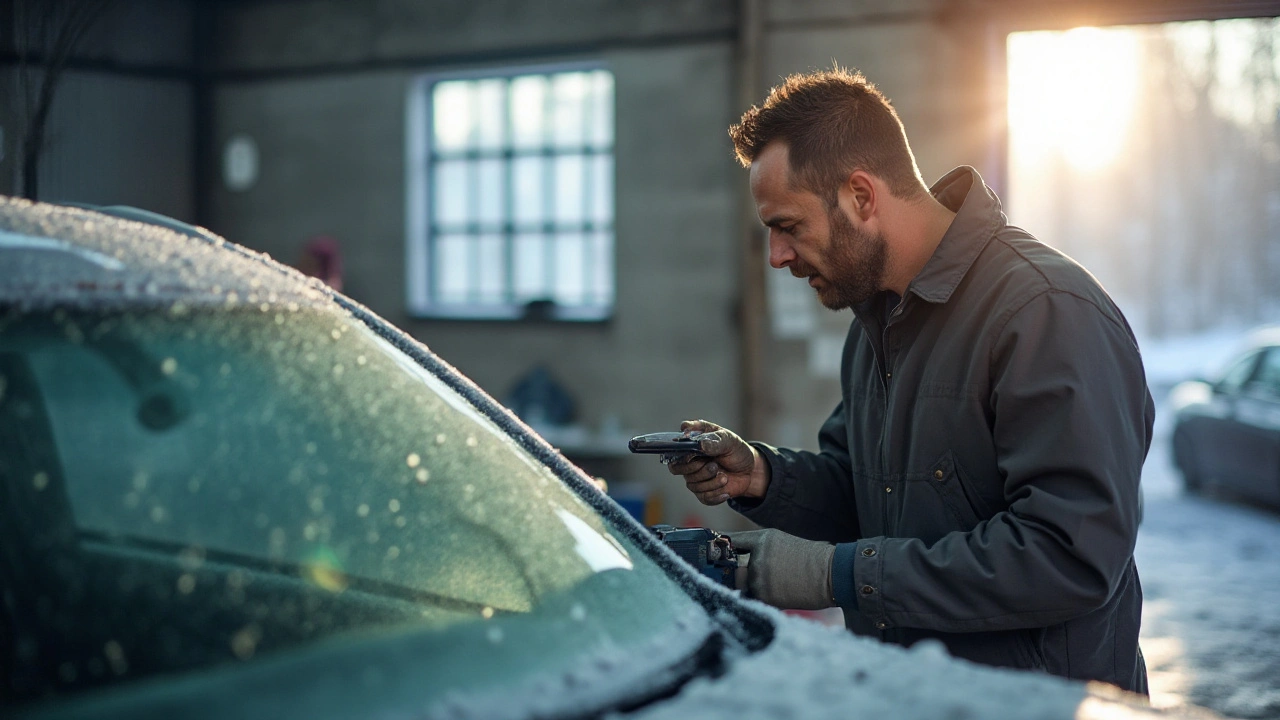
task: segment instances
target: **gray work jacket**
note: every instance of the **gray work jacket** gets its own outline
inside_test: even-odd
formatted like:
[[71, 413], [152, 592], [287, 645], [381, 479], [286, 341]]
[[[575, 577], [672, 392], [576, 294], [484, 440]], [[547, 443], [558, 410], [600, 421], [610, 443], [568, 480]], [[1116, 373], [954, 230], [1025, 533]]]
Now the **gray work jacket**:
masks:
[[925, 638], [939, 638], [955, 656], [993, 665], [1037, 669], [1072, 678], [1104, 681], [1145, 694], [1146, 674], [1138, 643], [1142, 592], [1132, 554], [1139, 520], [1139, 478], [1151, 438], [1154, 409], [1135, 338], [1118, 308], [1090, 274], [1069, 258], [1008, 223], [995, 196], [974, 169], [961, 166], [931, 188], [936, 198], [958, 214], [933, 255], [892, 310], [885, 292], [858, 307], [845, 344], [841, 368], [842, 400], [820, 431], [818, 453], [758, 445], [770, 465], [771, 481], [762, 501], [732, 501], [735, 509], [763, 526], [838, 545], [832, 570], [835, 599], [853, 632], [907, 645]]

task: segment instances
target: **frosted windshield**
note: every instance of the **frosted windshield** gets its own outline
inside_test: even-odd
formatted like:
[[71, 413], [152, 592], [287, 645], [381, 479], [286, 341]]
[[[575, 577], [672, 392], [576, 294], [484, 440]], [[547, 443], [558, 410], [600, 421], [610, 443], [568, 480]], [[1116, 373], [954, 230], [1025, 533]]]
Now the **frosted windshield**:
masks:
[[[75, 557], [89, 569], [72, 567], [68, 575], [110, 576], [83, 598], [103, 616], [135, 617], [143, 596], [152, 622], [170, 628], [158, 637], [153, 626], [82, 628], [84, 635], [103, 634], [79, 672], [113, 667], [109, 652], [128, 659], [118, 679], [258, 657], [332, 635], [400, 625], [447, 630], [461, 626], [500, 627], [506, 617], [535, 623], [545, 607], [594, 607], [615, 602], [618, 616], [640, 617], [649, 637], [696, 607], [678, 587], [538, 462], [446, 385], [348, 315], [291, 305], [203, 309], [181, 306], [130, 313], [49, 312], [0, 316], [0, 383], [10, 400], [28, 398], [43, 422], [23, 424], [32, 444], [49, 446], [16, 472], [37, 504], [61, 497], [76, 534]], [[609, 636], [611, 622], [575, 623], [556, 631], [557, 642], [573, 647], [576, 630], [621, 645], [626, 638]], [[589, 584], [596, 604], [573, 603], [574, 594]], [[555, 654], [556, 642], [538, 652]]]

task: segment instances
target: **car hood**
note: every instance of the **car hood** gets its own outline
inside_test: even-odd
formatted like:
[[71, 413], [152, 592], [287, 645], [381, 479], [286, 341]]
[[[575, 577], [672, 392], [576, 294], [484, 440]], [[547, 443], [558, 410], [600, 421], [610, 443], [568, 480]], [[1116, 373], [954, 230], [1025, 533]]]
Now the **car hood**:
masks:
[[993, 718], [1089, 720], [1160, 717], [1211, 718], [1218, 716], [1195, 707], [1163, 712], [1146, 706], [1145, 699], [1104, 684], [1073, 682], [1045, 674], [986, 667], [950, 657], [941, 643], [927, 640], [908, 649], [849, 634], [846, 630], [772, 612], [776, 626], [775, 640], [764, 650], [734, 657], [722, 677], [693, 679], [674, 697], [645, 707], [628, 716], [648, 720], [697, 718], [701, 720], [800, 717], [808, 719], [862, 717], [931, 720], [938, 718]]

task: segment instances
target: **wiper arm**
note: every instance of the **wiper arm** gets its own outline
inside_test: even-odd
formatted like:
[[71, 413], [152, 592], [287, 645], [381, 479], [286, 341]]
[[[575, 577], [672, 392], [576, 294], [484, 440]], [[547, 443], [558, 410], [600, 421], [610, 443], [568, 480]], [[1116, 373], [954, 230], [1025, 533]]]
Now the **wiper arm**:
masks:
[[639, 684], [649, 688], [645, 691], [629, 694], [610, 706], [571, 717], [580, 718], [593, 718], [613, 713], [625, 714], [647, 705], [674, 697], [689, 682], [700, 677], [719, 678], [727, 671], [726, 653], [729, 643], [734, 641], [723, 630], [715, 629], [709, 634], [701, 645], [682, 661], [662, 669], [653, 675], [650, 683]]
[[[434, 593], [364, 576], [343, 574], [348, 588], [373, 595], [406, 601], [418, 605], [427, 605], [444, 610], [480, 615], [487, 608], [500, 612], [520, 612], [513, 609]], [[206, 561], [270, 575], [285, 576], [302, 580], [314, 565], [308, 563], [288, 560], [274, 560], [237, 552], [201, 547]], [[187, 544], [121, 533], [111, 533], [81, 529], [78, 534], [82, 540], [107, 545], [153, 552], [177, 558], [178, 554], [191, 547]]]

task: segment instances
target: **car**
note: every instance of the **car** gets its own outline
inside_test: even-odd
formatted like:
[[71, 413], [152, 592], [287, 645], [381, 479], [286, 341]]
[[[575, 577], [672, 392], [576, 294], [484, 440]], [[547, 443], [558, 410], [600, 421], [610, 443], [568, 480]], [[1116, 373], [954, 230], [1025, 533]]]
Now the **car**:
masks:
[[1173, 461], [1183, 477], [1186, 490], [1199, 493], [1209, 485], [1264, 504], [1280, 507], [1280, 325], [1256, 329], [1214, 380], [1190, 380], [1174, 386], [1169, 395], [1170, 405], [1175, 414], [1172, 438]]
[[265, 257], [194, 227], [131, 208], [88, 209], [0, 199], [0, 715], [22, 718], [712, 718], [821, 717], [1128, 718], [1151, 714], [1136, 695], [1041, 674], [982, 667], [950, 658], [939, 643], [896, 648], [788, 616], [714, 583], [681, 560], [527, 426], [423, 345], [358, 303]]

